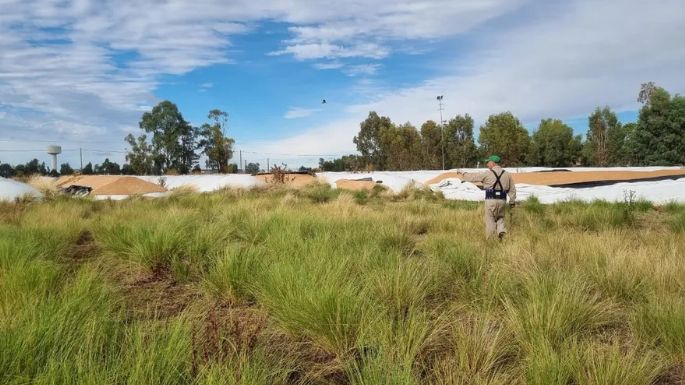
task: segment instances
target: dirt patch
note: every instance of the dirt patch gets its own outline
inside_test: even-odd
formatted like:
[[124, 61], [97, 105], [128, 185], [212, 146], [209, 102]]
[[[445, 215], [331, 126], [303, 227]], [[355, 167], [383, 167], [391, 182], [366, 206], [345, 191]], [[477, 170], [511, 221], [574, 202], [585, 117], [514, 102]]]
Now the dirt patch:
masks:
[[291, 370], [287, 379], [287, 384], [317, 383], [334, 384], [348, 384], [349, 380], [346, 375], [345, 370], [346, 366], [344, 361], [339, 357], [322, 349], [306, 339], [295, 337], [277, 328], [273, 328], [263, 333], [261, 345], [267, 348], [266, 354], [269, 356], [269, 360], [275, 362], [284, 362]]
[[[518, 173], [511, 173], [515, 183], [522, 183], [534, 185], [560, 186], [580, 184], [589, 184], [610, 181], [616, 183], [627, 181], [654, 180], [671, 177], [675, 178], [680, 177], [685, 177], [685, 169], [677, 170], [635, 171], [588, 171], [566, 172], [561, 171]], [[445, 172], [425, 182], [428, 185], [439, 183], [445, 179], [450, 178], [463, 178], [463, 174], [456, 172]]]
[[271, 323], [265, 310], [255, 306], [236, 306], [226, 303], [217, 303], [209, 307], [194, 324], [192, 339], [192, 372], [196, 373], [205, 365], [225, 362], [238, 357], [250, 356], [258, 349], [272, 362], [278, 362], [291, 369], [286, 382], [288, 384], [314, 383], [343, 384], [349, 383], [344, 370], [345, 366], [337, 356], [318, 347], [306, 339], [296, 338]]
[[99, 249], [97, 245], [91, 232], [87, 230], [83, 230], [79, 235], [76, 241], [68, 250], [67, 257], [75, 261], [80, 261], [92, 257], [98, 253]]
[[122, 274], [118, 279], [121, 286], [121, 290], [131, 316], [136, 319], [166, 319], [178, 315], [200, 296], [189, 284], [183, 284], [176, 282], [168, 268], [162, 266], [158, 266], [149, 271], [140, 273]]
[[[285, 174], [283, 177], [284, 185], [292, 187], [304, 187], [310, 184], [317, 182], [317, 178], [311, 175], [307, 174], [296, 174]], [[260, 174], [256, 176], [256, 178], [268, 184], [273, 184], [280, 183], [274, 176], [273, 174]]]
[[98, 175], [96, 176], [81, 176], [61, 178], [57, 181], [57, 187], [64, 189], [73, 186], [83, 186], [91, 189], [91, 195], [133, 195], [164, 192], [167, 190], [159, 185], [131, 176], [120, 176]]
[[669, 368], [664, 374], [660, 375], [654, 383], [657, 385], [685, 385], [685, 363], [681, 363], [683, 364], [675, 365]]
[[200, 366], [214, 362], [221, 362], [240, 354], [252, 353], [257, 346], [260, 335], [267, 324], [267, 313], [255, 307], [233, 307], [226, 303], [214, 305], [206, 311], [195, 325], [192, 332], [192, 344], [193, 348], [192, 363], [193, 371], [197, 371]]
[[375, 182], [366, 180], [362, 181], [358, 180], [340, 179], [335, 182], [337, 188], [342, 189], [354, 191], [370, 191], [376, 186]]

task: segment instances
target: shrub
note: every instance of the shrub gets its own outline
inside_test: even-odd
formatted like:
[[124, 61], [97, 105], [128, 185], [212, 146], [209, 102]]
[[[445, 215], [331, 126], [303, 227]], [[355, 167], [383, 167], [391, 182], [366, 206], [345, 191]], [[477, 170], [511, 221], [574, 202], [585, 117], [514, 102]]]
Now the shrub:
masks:
[[525, 202], [524, 206], [523, 207], [526, 212], [532, 213], [537, 215], [541, 215], [544, 214], [545, 210], [545, 206], [541, 203], [540, 202], [538, 198], [534, 196], [530, 196]]
[[325, 203], [335, 198], [340, 192], [340, 191], [336, 189], [332, 189], [330, 185], [321, 183], [315, 183], [303, 189], [301, 193], [313, 203]]

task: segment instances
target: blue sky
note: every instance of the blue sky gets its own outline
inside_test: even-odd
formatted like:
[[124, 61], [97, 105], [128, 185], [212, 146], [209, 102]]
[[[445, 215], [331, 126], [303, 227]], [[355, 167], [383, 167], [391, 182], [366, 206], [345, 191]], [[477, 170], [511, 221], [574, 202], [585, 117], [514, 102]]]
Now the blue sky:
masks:
[[624, 122], [635, 120], [640, 83], [653, 81], [674, 93], [684, 93], [685, 46], [679, 40], [685, 30], [685, 3], [679, 0], [642, 1], [634, 0], [486, 0], [399, 0], [391, 3], [379, 0], [314, 2], [301, 0], [252, 2], [244, 0], [164, 1], [0, 0], [0, 151], [0, 162], [25, 162], [34, 157], [47, 161], [43, 148], [53, 142], [63, 145], [61, 160], [78, 166], [78, 149], [83, 147], [85, 161], [100, 162], [106, 157], [123, 163], [126, 133], [140, 133], [137, 124], [141, 114], [165, 98], [176, 103], [188, 121], [200, 126], [209, 110], [217, 107], [229, 113], [229, 132], [248, 161], [286, 162], [291, 166], [314, 165], [319, 158], [355, 152], [352, 138], [369, 111], [375, 110], [401, 124], [408, 121], [418, 126], [426, 120], [439, 118], [435, 96], [445, 95], [445, 118], [469, 112], [479, 126], [489, 114], [512, 110], [531, 132], [542, 118], [562, 118], [580, 134], [586, 131], [587, 115], [597, 106], [610, 105]]

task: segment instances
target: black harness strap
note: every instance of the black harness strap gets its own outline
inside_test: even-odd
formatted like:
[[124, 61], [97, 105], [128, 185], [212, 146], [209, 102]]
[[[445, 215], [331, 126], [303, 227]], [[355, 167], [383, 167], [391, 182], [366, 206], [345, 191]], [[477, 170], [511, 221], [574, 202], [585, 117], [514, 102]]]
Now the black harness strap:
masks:
[[505, 190], [501, 182], [501, 176], [505, 173], [504, 169], [499, 175], [492, 169], [490, 171], [495, 175], [496, 181], [491, 189], [487, 189], [485, 192], [486, 194], [485, 199], [500, 199], [506, 200], [506, 196], [509, 190]]
[[[493, 189], [497, 191], [505, 191], [502, 184], [501, 183], [501, 177], [504, 173], [505, 172], [503, 169], [499, 176], [494, 170], [491, 169], [491, 170], [494, 175], [496, 179], [496, 181], [493, 185]], [[497, 189], [497, 185], [499, 185], [499, 189]]]

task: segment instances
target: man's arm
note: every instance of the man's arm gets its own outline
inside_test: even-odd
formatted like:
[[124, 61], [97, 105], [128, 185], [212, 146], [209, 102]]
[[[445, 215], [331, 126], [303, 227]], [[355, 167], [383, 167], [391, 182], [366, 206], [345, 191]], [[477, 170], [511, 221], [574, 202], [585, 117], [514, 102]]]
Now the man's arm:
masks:
[[513, 177], [509, 173], [509, 189], [508, 193], [509, 199], [510, 204], [515, 204], [516, 200], [516, 189]]
[[462, 173], [464, 181], [472, 182], [478, 182], [483, 183], [485, 178], [486, 174], [482, 172], [477, 172], [473, 173]]

